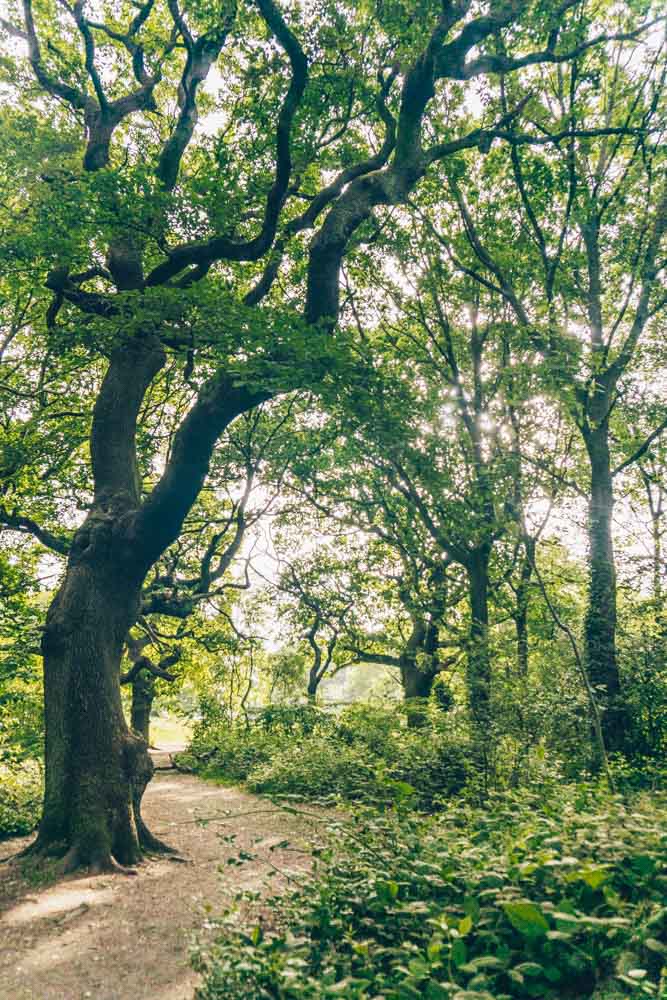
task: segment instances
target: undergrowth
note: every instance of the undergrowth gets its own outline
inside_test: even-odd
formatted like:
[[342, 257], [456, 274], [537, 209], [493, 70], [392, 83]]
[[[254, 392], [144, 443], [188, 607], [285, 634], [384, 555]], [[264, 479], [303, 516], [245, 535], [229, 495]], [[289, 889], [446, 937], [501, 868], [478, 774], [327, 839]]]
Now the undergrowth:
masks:
[[336, 997], [354, 1000], [513, 1000], [521, 998], [614, 1000], [619, 998], [667, 997], [667, 798], [635, 797], [630, 804], [595, 787], [575, 786], [555, 790], [547, 799], [520, 791], [488, 800], [483, 810], [455, 803], [437, 816], [424, 816], [403, 808], [381, 812], [363, 806], [347, 820], [331, 822], [325, 849], [316, 856], [314, 869], [293, 892], [270, 901], [272, 928], [260, 924], [238, 928], [238, 912], [226, 915], [216, 946], [195, 959], [206, 977], [197, 1000], [322, 1000]]
[[408, 799], [415, 808], [430, 809], [439, 801], [461, 790], [468, 779], [465, 744], [453, 739], [450, 725], [443, 720], [430, 725], [426, 731], [406, 729], [404, 716], [396, 711], [355, 705], [336, 718], [308, 705], [299, 709], [269, 709], [252, 723], [230, 722], [224, 715], [209, 717], [195, 727], [190, 748], [180, 758], [204, 776], [226, 782], [245, 782], [250, 790], [274, 796], [325, 802], [338, 798], [375, 804], [391, 804], [398, 798]]
[[0, 839], [29, 834], [34, 830], [40, 817], [42, 798], [42, 774], [41, 765], [36, 761], [28, 760], [19, 763], [7, 764], [0, 764]]

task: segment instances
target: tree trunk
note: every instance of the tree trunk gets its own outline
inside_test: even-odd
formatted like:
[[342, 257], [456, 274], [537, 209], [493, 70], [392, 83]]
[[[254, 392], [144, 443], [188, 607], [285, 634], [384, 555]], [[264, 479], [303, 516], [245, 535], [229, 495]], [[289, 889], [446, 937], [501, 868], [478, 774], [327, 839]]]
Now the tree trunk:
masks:
[[131, 729], [145, 740], [146, 744], [150, 746], [150, 720], [152, 707], [155, 696], [155, 677], [147, 670], [140, 670], [132, 681], [131, 714]]
[[517, 652], [517, 664], [519, 676], [526, 678], [528, 674], [529, 664], [529, 641], [528, 630], [529, 590], [535, 556], [535, 539], [527, 538], [523, 541], [526, 548], [525, 557], [521, 569], [520, 579], [515, 594], [515, 621]]
[[307, 698], [309, 703], [315, 703], [321, 677], [318, 673], [316, 667], [312, 667], [309, 672], [307, 690]]
[[[399, 662], [404, 698], [407, 703], [406, 714], [408, 728], [421, 728], [427, 723], [426, 702], [432, 691], [433, 683], [438, 671], [437, 652], [437, 639], [438, 631], [436, 626], [415, 618], [411, 634]], [[423, 662], [419, 662], [419, 653], [423, 654]]]
[[91, 457], [95, 488], [94, 506], [72, 542], [65, 578], [48, 612], [43, 638], [45, 717], [45, 794], [43, 816], [32, 852], [65, 855], [64, 870], [83, 866], [99, 872], [139, 861], [142, 847], [153, 851], [167, 848], [145, 828], [140, 815], [141, 797], [154, 771], [145, 740], [129, 730], [123, 715], [120, 691], [120, 665], [124, 642], [139, 613], [141, 588], [150, 566], [179, 533], [183, 521], [203, 485], [217, 438], [232, 419], [264, 398], [236, 385], [222, 372], [203, 385], [196, 402], [175, 434], [170, 461], [147, 501], [142, 501], [137, 465], [135, 439], [137, 418], [146, 390], [166, 359], [158, 338], [140, 332], [115, 349], [95, 404], [91, 433]]
[[488, 599], [490, 550], [487, 546], [483, 546], [472, 552], [467, 565], [471, 619], [467, 664], [467, 683], [468, 701], [473, 727], [479, 735], [488, 738], [490, 719], [491, 669], [488, 636]]
[[493, 756], [494, 740], [493, 736], [490, 699], [491, 691], [491, 666], [488, 633], [489, 618], [488, 605], [490, 545], [485, 544], [472, 551], [468, 559], [466, 567], [468, 577], [471, 618], [468, 649], [466, 682], [471, 729], [471, 755], [480, 783], [480, 792], [482, 796], [486, 795], [490, 778], [494, 769]]
[[612, 517], [614, 501], [608, 426], [606, 419], [595, 429], [584, 434], [590, 462], [591, 474], [591, 490], [588, 521], [589, 551], [589, 576], [588, 599], [585, 623], [585, 659], [587, 672], [603, 710], [602, 729], [608, 750], [621, 750], [626, 734], [626, 715], [621, 697], [621, 689], [616, 650], [616, 575], [612, 531]]
[[87, 865], [94, 871], [113, 869], [113, 858], [122, 865], [132, 865], [140, 859], [142, 846], [149, 846], [141, 835], [140, 798], [153, 770], [145, 741], [126, 727], [120, 696], [119, 668], [125, 637], [138, 611], [141, 580], [133, 577], [114, 553], [114, 530], [118, 522], [95, 509], [76, 536], [65, 579], [48, 613], [43, 640], [45, 694], [46, 763], [44, 811], [35, 848], [50, 853], [65, 853], [65, 870]]
[[657, 606], [660, 606], [662, 599], [662, 571], [663, 567], [662, 546], [662, 535], [660, 521], [660, 514], [652, 516], [652, 530], [653, 552], [652, 560], [653, 566], [652, 576], [653, 582], [653, 596]]

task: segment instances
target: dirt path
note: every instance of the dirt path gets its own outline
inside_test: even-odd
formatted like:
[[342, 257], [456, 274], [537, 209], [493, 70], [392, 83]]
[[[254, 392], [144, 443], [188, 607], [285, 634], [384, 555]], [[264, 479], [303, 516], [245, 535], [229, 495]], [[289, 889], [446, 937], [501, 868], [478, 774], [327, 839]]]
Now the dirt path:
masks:
[[[289, 838], [293, 846], [306, 846], [315, 836], [308, 821], [271, 808], [271, 804], [232, 788], [222, 788], [172, 770], [158, 772], [146, 793], [144, 814], [152, 831], [181, 851], [188, 864], [161, 859], [141, 865], [137, 878], [119, 875], [64, 880], [46, 889], [28, 885], [14, 865], [0, 867], [0, 999], [11, 1000], [191, 1000], [198, 977], [188, 966], [189, 948], [212, 915], [224, 909], [234, 892], [250, 888], [270, 895], [286, 884], [285, 878], [272, 872], [271, 865], [258, 860], [239, 866], [225, 866], [225, 860], [242, 850], [256, 850], [284, 873], [295, 873], [307, 866], [307, 856], [280, 848], [268, 853], [270, 846]], [[218, 815], [226, 810], [233, 815], [223, 824], [198, 825], [194, 818]], [[1, 848], [3, 857], [23, 845], [19, 840]], [[222, 842], [219, 835], [235, 835], [234, 843]]]

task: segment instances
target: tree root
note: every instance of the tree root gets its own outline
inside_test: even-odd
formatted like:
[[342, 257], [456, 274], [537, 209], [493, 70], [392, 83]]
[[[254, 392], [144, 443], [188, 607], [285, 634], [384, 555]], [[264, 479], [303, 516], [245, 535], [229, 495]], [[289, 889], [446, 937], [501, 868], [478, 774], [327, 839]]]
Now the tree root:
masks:
[[58, 873], [63, 876], [78, 871], [85, 877], [85, 873], [91, 876], [106, 874], [121, 874], [127, 876], [134, 876], [138, 874], [137, 870], [120, 864], [113, 857], [110, 852], [102, 852], [95, 858], [87, 862], [82, 861], [79, 846], [75, 843], [69, 849], [58, 866]]
[[66, 853], [67, 849], [66, 845], [62, 842], [56, 841], [46, 841], [38, 834], [35, 840], [19, 851], [4, 858], [0, 859], [0, 864], [8, 863], [12, 861], [21, 860], [29, 858], [41, 858], [45, 859], [60, 858]]
[[137, 820], [137, 829], [140, 846], [144, 850], [150, 853], [176, 855], [177, 853], [174, 848], [157, 838], [150, 832], [141, 819]]

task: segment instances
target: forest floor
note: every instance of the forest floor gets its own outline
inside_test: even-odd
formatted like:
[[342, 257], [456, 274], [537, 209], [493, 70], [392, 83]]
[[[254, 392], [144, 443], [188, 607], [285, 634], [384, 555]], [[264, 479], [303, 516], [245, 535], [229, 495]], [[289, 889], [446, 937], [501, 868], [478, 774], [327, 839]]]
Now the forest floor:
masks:
[[[309, 866], [308, 845], [318, 840], [315, 820], [285, 812], [266, 801], [234, 788], [221, 787], [173, 770], [159, 770], [146, 791], [143, 812], [151, 831], [177, 849], [185, 862], [162, 858], [142, 863], [135, 878], [124, 875], [70, 878], [45, 884], [21, 862], [0, 865], [0, 999], [9, 1000], [191, 1000], [199, 977], [189, 966], [190, 949], [197, 941], [204, 944], [215, 928], [213, 918], [229, 906], [237, 892], [246, 890], [260, 894], [254, 910], [261, 913], [261, 899], [283, 891], [290, 879]], [[30, 842], [26, 839], [2, 843], [0, 855], [7, 856]], [[243, 850], [257, 857], [240, 865], [225, 863]], [[154, 756], [158, 767], [169, 765], [168, 746]], [[212, 818], [211, 822], [201, 826], [196, 818]], [[288, 839], [291, 846], [275, 847]]]

